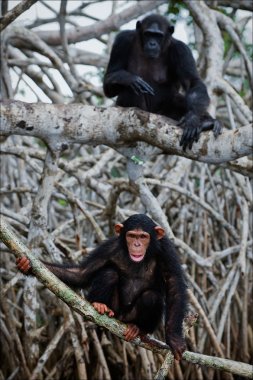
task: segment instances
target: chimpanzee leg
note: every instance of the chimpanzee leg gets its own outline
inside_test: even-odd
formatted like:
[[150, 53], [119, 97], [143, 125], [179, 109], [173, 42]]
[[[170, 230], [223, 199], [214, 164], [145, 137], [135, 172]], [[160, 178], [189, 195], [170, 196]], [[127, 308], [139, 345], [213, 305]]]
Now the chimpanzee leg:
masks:
[[119, 277], [117, 272], [114, 268], [106, 267], [99, 270], [93, 278], [87, 297], [88, 301], [92, 303], [95, 302], [106, 304], [109, 307], [116, 313], [118, 309], [118, 283]]
[[163, 105], [159, 113], [160, 113], [171, 118], [175, 120], [180, 120], [187, 112], [187, 106], [186, 97], [183, 95], [179, 93], [172, 93], [169, 97], [167, 96], [166, 95], [164, 99], [169, 99], [169, 101], [166, 101]]
[[148, 290], [144, 292], [137, 298], [133, 307], [129, 312], [124, 315], [123, 322], [130, 322], [137, 325], [142, 331], [146, 333], [153, 332], [156, 328], [161, 320], [163, 313], [164, 306], [163, 301], [161, 294], [152, 290]]

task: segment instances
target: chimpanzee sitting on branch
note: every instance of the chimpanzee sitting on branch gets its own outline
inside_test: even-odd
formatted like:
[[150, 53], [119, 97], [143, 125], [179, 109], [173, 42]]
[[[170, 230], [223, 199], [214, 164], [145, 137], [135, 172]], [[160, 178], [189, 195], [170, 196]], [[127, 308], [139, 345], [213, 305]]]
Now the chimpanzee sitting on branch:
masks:
[[[128, 325], [124, 335], [127, 340], [132, 340], [141, 333], [152, 333], [159, 324], [165, 313], [165, 329], [166, 341], [170, 346], [174, 355], [177, 360], [181, 359], [185, 348], [185, 343], [182, 330], [182, 323], [186, 312], [187, 302], [187, 291], [182, 269], [173, 244], [165, 235], [164, 229], [156, 224], [147, 216], [143, 214], [135, 214], [120, 224], [114, 225], [117, 236], [107, 240], [87, 255], [79, 265], [47, 263], [43, 261], [47, 268], [68, 285], [72, 287], [88, 289], [87, 298], [101, 315], [107, 313], [110, 317], [114, 316]], [[29, 259], [23, 257], [17, 260], [17, 266], [23, 273], [28, 274], [32, 271]]]
[[165, 17], [158, 15], [149, 15], [142, 21], [137, 21], [136, 30], [126, 30], [119, 33], [113, 45], [107, 70], [104, 79], [104, 92], [107, 97], [118, 96], [116, 104], [125, 107], [138, 107], [146, 111], [163, 115], [180, 121], [179, 124], [184, 128], [180, 143], [185, 151], [187, 145], [190, 149], [194, 141], [198, 141], [201, 132], [212, 128], [216, 138], [221, 131], [221, 123], [209, 115], [207, 111], [209, 103], [209, 98], [205, 84], [200, 79], [192, 53], [186, 44], [172, 37], [174, 30]]

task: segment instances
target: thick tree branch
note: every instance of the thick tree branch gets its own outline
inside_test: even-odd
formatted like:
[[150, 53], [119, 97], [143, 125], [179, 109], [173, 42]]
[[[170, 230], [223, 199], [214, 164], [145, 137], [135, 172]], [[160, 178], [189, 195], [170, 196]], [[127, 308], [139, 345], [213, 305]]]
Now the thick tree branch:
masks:
[[[15, 101], [4, 101], [1, 106], [1, 124], [0, 133], [5, 136], [12, 135], [23, 135], [37, 137], [45, 141], [52, 150], [65, 150], [70, 143], [81, 143], [94, 146], [101, 144], [109, 146], [117, 150], [124, 146], [136, 146], [136, 142], [143, 142], [159, 149], [160, 152], [182, 156], [203, 162], [219, 164], [252, 154], [253, 148], [252, 123], [239, 129], [233, 130], [225, 130], [216, 140], [211, 132], [203, 133], [198, 143], [194, 144], [192, 150], [183, 151], [179, 144], [181, 133], [181, 129], [172, 124], [171, 120], [165, 117], [148, 113], [134, 108], [127, 109], [118, 107], [102, 108], [79, 104], [62, 105], [42, 104], [33, 104]], [[154, 154], [158, 151], [154, 149]]]

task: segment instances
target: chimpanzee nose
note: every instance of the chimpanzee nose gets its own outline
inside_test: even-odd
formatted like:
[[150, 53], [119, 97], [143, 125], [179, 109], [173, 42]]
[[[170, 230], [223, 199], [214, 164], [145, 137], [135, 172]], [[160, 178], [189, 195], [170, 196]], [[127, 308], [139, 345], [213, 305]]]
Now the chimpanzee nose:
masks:
[[156, 42], [154, 41], [150, 41], [149, 44], [150, 48], [154, 48], [156, 46]]

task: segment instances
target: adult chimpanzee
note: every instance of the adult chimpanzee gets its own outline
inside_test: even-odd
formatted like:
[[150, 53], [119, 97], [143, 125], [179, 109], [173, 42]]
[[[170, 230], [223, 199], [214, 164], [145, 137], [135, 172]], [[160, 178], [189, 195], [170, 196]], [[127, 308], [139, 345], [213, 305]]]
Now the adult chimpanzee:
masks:
[[193, 142], [199, 139], [202, 130], [212, 129], [216, 138], [222, 129], [219, 121], [211, 117], [206, 111], [209, 104], [209, 98], [206, 87], [199, 76], [194, 59], [190, 50], [186, 44], [172, 37], [174, 30], [165, 17], [158, 15], [150, 15], [142, 21], [137, 21], [136, 30], [126, 30], [118, 34], [113, 46], [107, 70], [104, 79], [104, 91], [106, 96], [111, 97], [118, 96], [116, 104], [125, 107], [131, 107], [136, 106], [146, 111], [167, 116], [180, 121], [179, 124], [184, 128], [180, 143], [184, 149], [192, 147]]
[[[147, 216], [143, 214], [137, 214], [130, 217], [121, 224], [115, 224], [115, 231], [118, 236], [107, 240], [86, 256], [80, 265], [64, 264], [63, 265], [44, 262], [48, 269], [69, 286], [87, 289], [87, 298], [98, 312], [102, 314], [106, 313], [128, 324], [125, 334], [126, 340], [131, 340], [141, 333], [150, 333], [155, 330], [165, 313], [165, 329], [166, 341], [170, 346], [176, 359], [180, 359], [185, 348], [185, 344], [182, 332], [182, 324], [187, 305], [187, 297], [186, 286], [182, 269], [173, 244], [165, 235], [164, 229], [156, 224]], [[31, 272], [30, 260], [25, 257], [17, 260], [18, 267], [23, 273], [27, 274]]]

